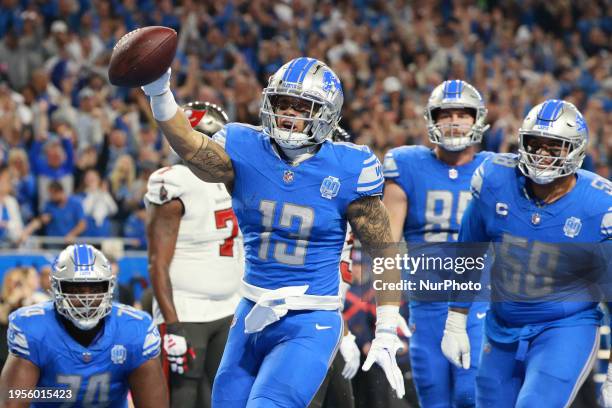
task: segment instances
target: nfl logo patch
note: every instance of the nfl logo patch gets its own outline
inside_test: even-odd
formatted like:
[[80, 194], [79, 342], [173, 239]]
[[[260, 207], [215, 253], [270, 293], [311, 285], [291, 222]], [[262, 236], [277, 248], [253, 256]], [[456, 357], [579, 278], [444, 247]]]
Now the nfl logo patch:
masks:
[[293, 182], [294, 178], [294, 174], [292, 171], [288, 170], [286, 170], [283, 175], [283, 181], [288, 184]]
[[330, 200], [337, 195], [340, 187], [340, 183], [338, 177], [328, 176], [323, 181], [320, 188], [320, 192], [322, 197]]
[[582, 224], [580, 219], [575, 217], [571, 217], [567, 219], [563, 229], [565, 235], [570, 238], [573, 238], [577, 236], [581, 230]]
[[111, 350], [111, 359], [114, 364], [123, 364], [126, 360], [127, 356], [127, 352], [125, 347], [122, 345], [114, 345], [114, 346]]
[[541, 218], [539, 214], [538, 213], [534, 213], [532, 216], [531, 221], [533, 225], [539, 225], [541, 221]]

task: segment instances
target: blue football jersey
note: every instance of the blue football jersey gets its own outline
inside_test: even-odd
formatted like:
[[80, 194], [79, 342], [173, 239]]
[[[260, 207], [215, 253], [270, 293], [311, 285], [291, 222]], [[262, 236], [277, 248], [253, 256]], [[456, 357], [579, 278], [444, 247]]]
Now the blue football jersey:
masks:
[[381, 195], [384, 181], [380, 162], [367, 146], [360, 146], [349, 143], [325, 141], [315, 155], [295, 166], [290, 165], [279, 157], [269, 138], [256, 127], [234, 123], [228, 125], [214, 136], [215, 140], [223, 145], [232, 162], [235, 175], [232, 197], [234, 210], [244, 237], [246, 265], [244, 280], [249, 284], [268, 289], [299, 285], [308, 285], [307, 295], [337, 295], [339, 291], [338, 265], [346, 234], [347, 223], [346, 212], [350, 203], [364, 196]]
[[[510, 154], [497, 155], [483, 163], [474, 174], [471, 185], [474, 198], [466, 210], [461, 227], [459, 241], [464, 242], [496, 242], [493, 270], [504, 272], [492, 278], [493, 295], [505, 299], [527, 299], [531, 301], [508, 301], [493, 303], [492, 308], [501, 320], [510, 325], [540, 324], [544, 322], [576, 316], [598, 319], [595, 302], [581, 301], [533, 302], [538, 299], [550, 299], [556, 295], [550, 282], [560, 281], [561, 274], [573, 269], [588, 273], [589, 251], [601, 251], [601, 243], [612, 238], [612, 183], [591, 172], [580, 170], [576, 173], [576, 184], [570, 192], [551, 204], [540, 203], [527, 195], [526, 179], [517, 168], [517, 156]], [[569, 275], [565, 282], [567, 286], [567, 293], [558, 293], [559, 297], [565, 294], [574, 295], [585, 289], [584, 283], [574, 275]], [[597, 244], [588, 247], [585, 243]], [[503, 332], [504, 328], [496, 327]]]
[[471, 198], [471, 194], [469, 189], [471, 177], [476, 169], [486, 158], [492, 156], [491, 152], [481, 152], [476, 154], [471, 162], [458, 166], [451, 166], [438, 159], [432, 150], [423, 146], [404, 146], [390, 150], [386, 155], [384, 162], [384, 177], [395, 182], [404, 190], [408, 201], [408, 211], [404, 225], [404, 238], [406, 242], [457, 242], [459, 228], [463, 214]]
[[[37, 387], [62, 387], [71, 389], [76, 398], [75, 407], [86, 406], [127, 407], [128, 379], [131, 372], [150, 359], [158, 357], [160, 350], [160, 337], [157, 329], [149, 315], [132, 307], [120, 304], [113, 304], [111, 313], [105, 317], [104, 327], [97, 338], [86, 348], [70, 336], [64, 328], [52, 301], [41, 304], [22, 308], [12, 313], [9, 318], [8, 341], [9, 352], [15, 355], [28, 360], [39, 368], [40, 375]], [[31, 406], [62, 406], [63, 402], [52, 404], [35, 404]]]

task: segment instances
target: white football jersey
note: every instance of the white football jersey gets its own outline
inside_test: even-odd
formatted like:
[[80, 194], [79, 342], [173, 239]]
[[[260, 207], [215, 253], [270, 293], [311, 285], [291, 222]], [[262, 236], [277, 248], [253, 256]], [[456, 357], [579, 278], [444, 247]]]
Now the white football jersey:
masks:
[[[244, 270], [243, 240], [232, 207], [231, 197], [222, 183], [207, 183], [199, 179], [185, 165], [175, 165], [157, 170], [149, 178], [145, 202], [161, 205], [173, 199], [180, 199], [184, 207], [184, 213], [181, 219], [174, 255], [170, 267], [170, 278], [173, 290], [173, 298], [179, 321], [186, 322], [206, 322], [216, 320], [233, 314], [239, 300], [238, 289]], [[163, 323], [163, 317], [156, 302], [154, 301], [154, 317], [157, 324]]]

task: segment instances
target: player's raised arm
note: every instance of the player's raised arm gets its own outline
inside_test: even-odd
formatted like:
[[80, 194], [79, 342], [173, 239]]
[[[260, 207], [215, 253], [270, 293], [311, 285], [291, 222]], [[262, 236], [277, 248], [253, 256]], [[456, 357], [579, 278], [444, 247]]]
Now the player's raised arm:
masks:
[[198, 177], [207, 182], [224, 183], [229, 189], [233, 183], [234, 173], [231, 160], [221, 145], [213, 142], [211, 138], [193, 129], [183, 110], [178, 107], [170, 89], [170, 68], [164, 75], [153, 82], [142, 87], [145, 94], [149, 96], [153, 115], [171, 146], [181, 158], [185, 161]]
[[[362, 369], [368, 371], [374, 362], [381, 366], [391, 386], [395, 391], [398, 398], [402, 398], [405, 392], [403, 377], [395, 359], [396, 352], [403, 346], [397, 335], [397, 327], [399, 319], [399, 308], [401, 292], [389, 290], [380, 290], [376, 292], [377, 302], [377, 317], [375, 338]], [[349, 206], [347, 212], [347, 218], [351, 226], [361, 243], [363, 248], [372, 258], [381, 257], [395, 258], [397, 248], [393, 239], [389, 218], [387, 210], [378, 196], [366, 196], [353, 201]], [[400, 271], [394, 268], [386, 271], [381, 275], [383, 283], [394, 282], [400, 282]]]
[[[28, 399], [22, 397], [21, 393], [25, 390], [35, 389], [39, 378], [39, 370], [37, 366], [25, 359], [9, 353], [8, 359], [5, 364], [0, 377], [0, 406], [9, 408], [18, 407], [27, 407], [31, 404]], [[20, 393], [18, 397], [16, 391]]]

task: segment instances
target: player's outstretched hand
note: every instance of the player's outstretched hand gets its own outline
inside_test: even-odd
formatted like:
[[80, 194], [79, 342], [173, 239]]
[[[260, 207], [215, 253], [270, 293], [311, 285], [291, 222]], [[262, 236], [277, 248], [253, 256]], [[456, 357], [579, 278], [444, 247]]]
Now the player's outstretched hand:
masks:
[[608, 367], [607, 377], [601, 389], [601, 394], [599, 403], [602, 407], [607, 408], [612, 408], [612, 364], [609, 364]]
[[148, 84], [141, 87], [141, 88], [148, 97], [162, 95], [170, 89], [170, 84], [171, 68], [167, 68], [169, 69], [160, 77], [154, 81]]
[[396, 360], [396, 354], [399, 349], [403, 347], [403, 344], [397, 335], [395, 331], [388, 331], [377, 328], [374, 339], [362, 368], [364, 371], [368, 371], [374, 363], [377, 363], [383, 370], [391, 386], [396, 393], [397, 397], [401, 399], [405, 395], [405, 390], [403, 378], [401, 371], [398, 366]]
[[470, 364], [470, 344], [466, 329], [467, 319], [467, 315], [456, 311], [449, 310], [441, 345], [442, 352], [449, 361], [458, 367], [462, 367], [469, 370]]
[[193, 349], [189, 344], [184, 329], [181, 325], [181, 323], [174, 323], [166, 325], [167, 332], [164, 336], [163, 345], [171, 371], [180, 375], [184, 374], [188, 369], [189, 365], [189, 361], [195, 359], [195, 353]]
[[356, 374], [359, 368], [360, 360], [360, 351], [355, 341], [355, 336], [350, 332], [342, 338], [340, 346], [340, 352], [345, 361], [345, 365], [341, 373], [344, 378], [349, 380], [353, 378]]

